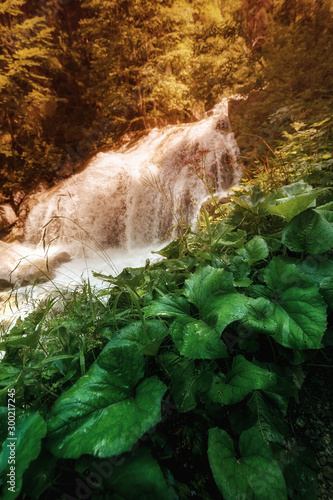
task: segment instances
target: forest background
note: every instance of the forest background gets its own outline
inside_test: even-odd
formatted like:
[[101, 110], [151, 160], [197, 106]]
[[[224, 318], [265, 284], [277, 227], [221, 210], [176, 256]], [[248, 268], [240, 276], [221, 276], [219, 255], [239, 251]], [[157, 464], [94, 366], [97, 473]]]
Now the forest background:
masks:
[[239, 94], [248, 98], [231, 102], [230, 110], [233, 126], [243, 151], [249, 154], [257, 144], [249, 134], [254, 132], [272, 145], [293, 122], [306, 122], [326, 116], [333, 100], [333, 13], [331, 0], [108, 0], [4, 0], [0, 5], [0, 186], [3, 197], [11, 201], [16, 192], [33, 190], [41, 181], [51, 186], [57, 179], [70, 175], [85, 157], [102, 147], [116, 147], [121, 136], [129, 138], [143, 130], [167, 124], [197, 120], [223, 97]]

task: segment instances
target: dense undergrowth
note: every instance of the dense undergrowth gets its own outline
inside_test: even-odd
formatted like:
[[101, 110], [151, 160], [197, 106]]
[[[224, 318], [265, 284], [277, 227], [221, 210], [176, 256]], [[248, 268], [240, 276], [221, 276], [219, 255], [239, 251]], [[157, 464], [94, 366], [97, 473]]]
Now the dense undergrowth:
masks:
[[[19, 320], [1, 342], [5, 354], [0, 364], [1, 406], [0, 410], [2, 451], [0, 458], [2, 498], [51, 499], [187, 499], [316, 499], [316, 473], [312, 451], [296, 438], [289, 423], [288, 406], [292, 398], [297, 399], [306, 374], [306, 363], [332, 343], [333, 249], [332, 137], [330, 120], [325, 120], [309, 128], [295, 123], [295, 133], [286, 135], [284, 142], [263, 160], [259, 156], [247, 172], [250, 178], [230, 194], [230, 203], [202, 211], [201, 229], [194, 233], [188, 229], [161, 251], [162, 261], [139, 268], [126, 268], [118, 277], [100, 276], [108, 286], [93, 292], [88, 282], [69, 296], [52, 297], [23, 320]], [[16, 432], [15, 493], [9, 492], [10, 454], [10, 432]], [[8, 428], [7, 394], [16, 405], [16, 430]]]

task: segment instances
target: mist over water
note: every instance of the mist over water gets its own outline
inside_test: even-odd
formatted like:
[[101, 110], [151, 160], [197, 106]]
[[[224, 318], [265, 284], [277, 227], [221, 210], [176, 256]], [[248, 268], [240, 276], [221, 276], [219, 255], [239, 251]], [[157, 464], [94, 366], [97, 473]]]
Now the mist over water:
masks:
[[[181, 211], [184, 222], [194, 226], [200, 206], [207, 196], [207, 188], [186, 163], [186, 159], [196, 154], [198, 149], [210, 150], [205, 154], [206, 171], [214, 175], [215, 191], [222, 195], [239, 180], [241, 172], [237, 164], [238, 147], [228, 119], [228, 102], [224, 100], [210, 112], [208, 116], [200, 122], [155, 129], [134, 144], [125, 145], [118, 151], [97, 153], [84, 170], [50, 189], [35, 196], [25, 223], [25, 238], [22, 244], [0, 244], [0, 279], [23, 284], [29, 280], [29, 266], [41, 265], [46, 251], [50, 262], [56, 260], [52, 274], [52, 280], [63, 285], [72, 281], [80, 281], [82, 273], [89, 277], [91, 269], [112, 274], [119, 272], [125, 267], [143, 265], [150, 250], [162, 247], [171, 237], [170, 230], [175, 223], [175, 212]], [[142, 179], [157, 180], [167, 197], [157, 190], [142, 183]]]

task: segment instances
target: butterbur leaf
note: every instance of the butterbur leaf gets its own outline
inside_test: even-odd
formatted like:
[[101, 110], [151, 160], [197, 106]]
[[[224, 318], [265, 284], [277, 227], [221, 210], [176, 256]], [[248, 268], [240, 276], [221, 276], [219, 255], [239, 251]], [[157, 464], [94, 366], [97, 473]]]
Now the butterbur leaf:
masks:
[[212, 243], [212, 247], [216, 246], [217, 247], [221, 247], [225, 246], [235, 248], [239, 248], [245, 243], [246, 237], [246, 231], [240, 229], [236, 229], [238, 230], [234, 232], [230, 232], [218, 238], [214, 241]]
[[220, 333], [222, 333], [226, 326], [246, 316], [247, 312], [246, 304], [249, 302], [249, 298], [239, 293], [232, 293], [219, 296], [212, 296], [206, 303], [202, 309], [200, 316], [203, 321], [212, 326]]
[[322, 280], [320, 284], [320, 292], [328, 306], [331, 311], [333, 308], [333, 277], [327, 277]]
[[170, 296], [172, 297], [164, 296], [159, 298], [155, 300], [148, 306], [143, 309], [147, 317], [155, 316], [166, 317], [168, 318], [180, 315], [189, 314], [190, 308], [189, 304], [185, 298], [174, 295]]
[[182, 243], [178, 240], [174, 240], [166, 246], [160, 250], [158, 251], [152, 252], [170, 259], [175, 259], [179, 258], [182, 252], [184, 244]]
[[313, 192], [313, 187], [309, 184], [306, 182], [302, 180], [299, 181], [288, 185], [286, 185], [281, 187], [275, 190], [276, 195], [278, 199], [291, 198], [293, 198], [301, 195], [308, 194]]
[[307, 208], [315, 205], [314, 202], [319, 195], [323, 190], [314, 190], [308, 193], [291, 198], [287, 199], [277, 200], [278, 204], [275, 206], [270, 207], [269, 212], [273, 214], [282, 216], [288, 221], [292, 220], [291, 219], [307, 209]]
[[272, 498], [275, 500], [287, 500], [287, 491], [284, 479], [278, 464], [268, 446], [255, 428], [251, 428], [243, 432], [240, 437], [239, 442], [240, 458], [235, 457], [234, 445], [232, 440], [226, 431], [218, 428], [213, 428], [209, 430], [208, 445], [208, 457], [213, 476], [216, 483], [225, 500], [260, 500]]
[[281, 246], [281, 241], [275, 238], [271, 237], [266, 237], [264, 238], [267, 244], [269, 249], [271, 252], [275, 252], [279, 250]]
[[101, 457], [117, 455], [130, 450], [141, 436], [161, 420], [161, 401], [167, 387], [155, 376], [140, 381], [144, 374], [144, 359], [135, 344], [126, 342], [113, 344], [111, 340], [87, 373], [82, 377], [66, 392], [61, 395], [52, 407], [48, 423], [48, 445], [51, 451], [58, 457], [71, 458], [77, 458], [83, 454], [90, 454]]
[[263, 216], [267, 214], [271, 205], [273, 204], [277, 195], [273, 192], [266, 196], [266, 194], [257, 184], [250, 189], [240, 196], [231, 196], [232, 201], [246, 210], [255, 214], [259, 216]]
[[242, 324], [246, 325], [247, 330], [259, 333], [274, 335], [277, 330], [278, 325], [275, 316], [275, 305], [270, 301], [263, 297], [251, 300], [247, 305], [248, 313]]
[[225, 381], [216, 375], [212, 387], [209, 392], [210, 399], [215, 402], [224, 405], [229, 405], [237, 403], [241, 401], [251, 392], [256, 389], [266, 390], [278, 393], [282, 387], [279, 387], [280, 379], [275, 373], [260, 367], [251, 362], [247, 361], [242, 355], [238, 355], [233, 359], [232, 369], [227, 373]]
[[170, 327], [170, 333], [175, 344], [180, 353], [188, 358], [197, 359], [213, 359], [228, 357], [227, 349], [221, 338], [221, 334], [201, 320], [197, 320], [189, 316], [183, 316], [174, 321]]
[[272, 292], [271, 299], [274, 309], [272, 315], [278, 326], [276, 332], [273, 337], [276, 341], [286, 347], [294, 349], [318, 349], [326, 327], [326, 305], [317, 288], [294, 264], [287, 264], [282, 259], [274, 258], [266, 268], [264, 273], [264, 277], [267, 285]]
[[166, 327], [162, 321], [154, 320], [145, 322], [145, 328], [141, 321], [135, 321], [120, 330], [115, 338], [113, 343], [119, 340], [133, 342], [140, 349], [143, 354], [150, 355], [156, 355], [161, 343], [168, 334]]
[[193, 303], [200, 311], [210, 297], [217, 294], [231, 293], [235, 291], [232, 280], [232, 274], [222, 269], [216, 269], [210, 266], [200, 266], [190, 278], [185, 281], [184, 288], [184, 292], [189, 301]]
[[329, 278], [333, 278], [333, 261], [328, 255], [324, 254], [324, 255], [312, 255], [303, 260], [299, 260], [296, 264], [297, 266], [310, 280], [318, 285], [320, 285], [323, 280]]
[[301, 252], [305, 251], [311, 254], [319, 254], [325, 252], [333, 247], [333, 225], [326, 220], [320, 213], [310, 209], [308, 209], [295, 217], [286, 225], [282, 232], [282, 242], [286, 245], [288, 249], [294, 252]]
[[284, 418], [288, 407], [288, 401], [277, 394], [272, 394], [268, 395], [259, 391], [254, 391], [247, 404], [248, 407], [252, 414], [252, 418], [253, 424], [261, 435], [266, 441], [284, 443], [285, 436], [288, 435], [289, 429], [286, 419]]
[[[205, 266], [198, 268], [194, 274], [185, 282], [184, 291], [189, 301], [199, 309], [200, 321], [194, 321], [190, 314], [190, 305], [185, 298], [174, 295], [170, 297], [161, 297], [144, 309], [148, 317], [152, 315], [177, 319], [179, 324], [174, 327], [174, 339], [179, 349], [188, 348], [195, 348], [198, 353], [199, 346], [195, 347], [198, 333], [207, 340], [207, 348], [210, 353], [209, 356], [213, 355], [212, 346], [215, 353], [220, 357], [224, 355], [222, 350], [223, 346], [219, 339], [222, 332], [227, 325], [245, 316], [247, 312], [246, 305], [249, 299], [244, 295], [237, 293], [232, 280], [232, 274], [220, 269]], [[181, 329], [179, 325], [183, 325], [183, 334]], [[194, 357], [193, 350], [190, 357]]]
[[159, 269], [162, 268], [167, 269], [167, 270], [172, 272], [177, 271], [184, 271], [184, 273], [188, 273], [188, 270], [193, 268], [197, 265], [197, 260], [193, 257], [189, 256], [185, 256], [187, 257], [163, 260], [158, 262], [153, 265], [155, 269]]
[[242, 256], [236, 255], [232, 260], [228, 267], [228, 269], [232, 272], [233, 276], [233, 282], [234, 286], [248, 286], [253, 282], [247, 278], [251, 270], [248, 261], [243, 258]]
[[[6, 484], [3, 490], [2, 500], [10, 500], [18, 497], [22, 487], [22, 477], [24, 472], [32, 461], [38, 456], [41, 450], [41, 440], [46, 434], [46, 424], [42, 417], [37, 413], [24, 415], [20, 420], [15, 430], [16, 441], [8, 439], [4, 444], [0, 458], [0, 473], [2, 484]], [[7, 481], [9, 477], [11, 462], [9, 459], [11, 448], [7, 445], [14, 444], [15, 448], [15, 492], [9, 491]]]
[[265, 240], [259, 236], [256, 236], [248, 242], [244, 247], [236, 251], [237, 254], [242, 257], [247, 261], [250, 266], [256, 262], [260, 261], [267, 258], [269, 254], [269, 249], [267, 244]]
[[[105, 480], [105, 484], [108, 489], [116, 493], [126, 500], [148, 499], [171, 500], [174, 498], [165, 480], [159, 465], [147, 448], [142, 448], [128, 456], [124, 457], [123, 463], [114, 468], [110, 474], [108, 474]], [[92, 469], [93, 474], [98, 467], [105, 468], [105, 460], [100, 463], [96, 460]]]
[[213, 380], [213, 373], [209, 371], [198, 371], [193, 360], [188, 359], [169, 353], [165, 353], [159, 358], [164, 370], [171, 379], [172, 383], [171, 392], [175, 403], [179, 412], [187, 412], [193, 410], [197, 405], [201, 393], [208, 390]]
[[333, 211], [331, 210], [319, 210], [319, 212], [316, 208], [315, 211], [316, 212], [323, 216], [325, 220], [331, 224], [333, 224]]

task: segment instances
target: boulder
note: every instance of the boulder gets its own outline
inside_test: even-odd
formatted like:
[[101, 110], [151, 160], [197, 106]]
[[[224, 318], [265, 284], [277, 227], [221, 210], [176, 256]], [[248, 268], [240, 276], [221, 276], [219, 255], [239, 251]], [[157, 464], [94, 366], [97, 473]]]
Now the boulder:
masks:
[[3, 239], [6, 243], [21, 242], [24, 240], [24, 228], [22, 227], [13, 227], [9, 233]]
[[56, 273], [56, 268], [72, 259], [67, 252], [60, 252], [51, 256], [47, 259], [42, 256], [32, 255], [26, 254], [27, 249], [22, 247], [21, 256], [24, 252], [27, 256], [21, 258], [19, 254], [16, 250], [16, 245], [13, 250], [12, 246], [1, 242], [0, 251], [0, 289], [11, 287], [15, 285], [23, 286], [30, 284], [46, 282], [53, 279]]
[[10, 204], [3, 204], [5, 205], [0, 205], [0, 231], [4, 231], [6, 230], [14, 224], [18, 219], [17, 215], [13, 209]]
[[35, 256], [28, 257], [21, 260], [16, 268], [11, 275], [11, 282], [22, 286], [30, 284], [43, 283], [51, 280], [55, 277], [56, 271], [55, 273], [56, 268], [65, 263], [70, 261], [71, 259], [70, 255], [66, 252], [62, 252], [60, 253], [48, 258]]
[[20, 204], [25, 197], [25, 193], [21, 190], [16, 192], [13, 195], [13, 202], [16, 206]]

